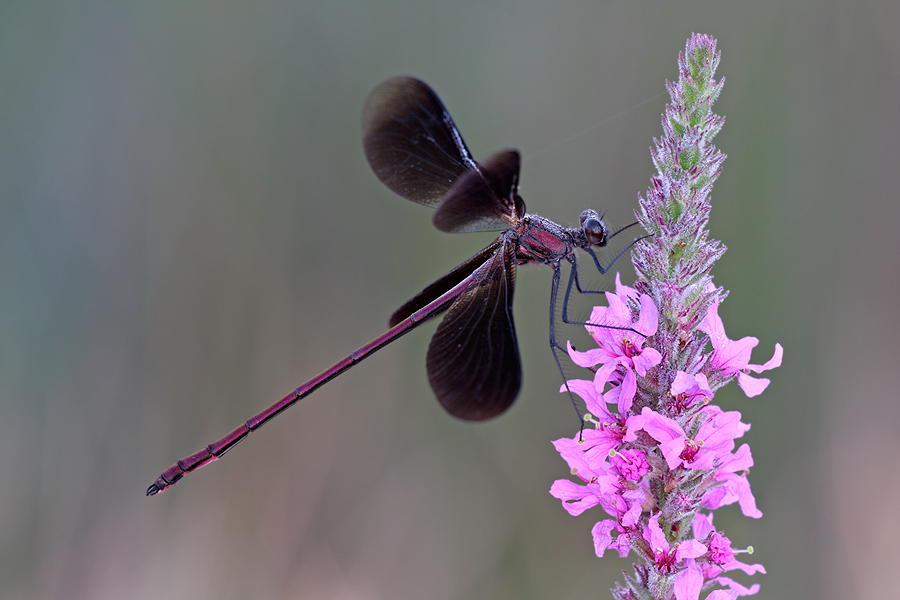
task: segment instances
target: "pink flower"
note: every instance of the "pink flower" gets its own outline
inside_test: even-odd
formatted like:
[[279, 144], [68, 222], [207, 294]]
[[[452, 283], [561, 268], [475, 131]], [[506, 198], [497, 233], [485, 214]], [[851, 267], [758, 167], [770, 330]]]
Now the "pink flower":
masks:
[[706, 557], [710, 561], [703, 573], [709, 579], [715, 579], [719, 573], [735, 569], [739, 569], [751, 576], [757, 572], [766, 573], [764, 567], [759, 564], [749, 565], [737, 561], [729, 539], [714, 529], [713, 516], [697, 513], [692, 523], [692, 531], [695, 538], [701, 540], [705, 540], [710, 551]]
[[693, 560], [707, 553], [707, 547], [696, 539], [685, 540], [677, 543], [672, 547], [668, 542], [659, 525], [660, 513], [651, 516], [642, 538], [647, 541], [654, 556], [657, 569], [663, 573], [677, 573], [674, 584], [674, 592], [677, 600], [698, 600], [704, 577], [698, 564]]
[[675, 412], [681, 412], [693, 405], [695, 401], [707, 402], [714, 396], [705, 375], [701, 373], [690, 375], [682, 371], [678, 371], [674, 380], [671, 386], [670, 392]]
[[[718, 590], [711, 592], [707, 598], [732, 599], [744, 595], [755, 594], [759, 588], [758, 584], [751, 588], [747, 588], [738, 584], [729, 578], [720, 576], [722, 572], [735, 569], [739, 569], [750, 575], [760, 572], [765, 574], [765, 570], [761, 564], [748, 565], [735, 560], [734, 553], [729, 539], [714, 529], [712, 516], [698, 513], [692, 522], [692, 533], [696, 539], [705, 541], [708, 551], [703, 557], [697, 557], [696, 565], [700, 574], [699, 581], [714, 581], [729, 588], [725, 590]], [[696, 598], [696, 595], [688, 595], [684, 597]]]
[[[783, 349], [781, 345], [776, 342], [774, 356], [763, 365], [755, 365], [749, 363], [751, 351], [759, 342], [758, 338], [748, 336], [736, 341], [730, 340], [725, 334], [723, 322], [717, 313], [718, 303], [718, 296], [715, 301], [709, 308], [706, 316], [698, 328], [706, 333], [709, 337], [714, 349], [710, 362], [711, 366], [720, 371], [726, 376], [737, 374], [738, 384], [748, 397], [753, 397], [763, 392], [771, 381], [767, 379], [759, 379], [749, 376], [748, 371], [758, 373], [779, 367], [782, 361]], [[711, 283], [707, 290], [714, 287]]]
[[748, 444], [743, 444], [737, 451], [730, 455], [720, 464], [716, 473], [716, 479], [722, 483], [707, 493], [703, 500], [703, 507], [713, 510], [722, 506], [738, 502], [744, 515], [753, 518], [759, 518], [763, 515], [756, 506], [755, 499], [751, 492], [745, 473], [753, 464], [752, 456]]
[[[630, 409], [636, 389], [635, 373], [643, 377], [648, 370], [660, 363], [662, 356], [656, 349], [644, 346], [646, 339], [656, 333], [658, 324], [658, 311], [651, 298], [645, 294], [638, 296], [634, 289], [622, 284], [617, 273], [616, 280], [616, 294], [606, 292], [608, 307], [594, 307], [589, 322], [598, 326], [585, 326], [600, 347], [583, 352], [574, 350], [568, 342], [568, 352], [573, 362], [581, 367], [594, 368], [600, 365], [595, 374], [594, 383], [596, 389], [601, 393], [607, 383], [618, 383], [604, 398], [605, 402], [617, 403], [619, 415], [623, 415]], [[637, 321], [633, 320], [627, 301], [636, 299], [641, 306]]]
[[610, 450], [618, 446], [621, 436], [610, 436], [605, 430], [588, 428], [570, 438], [562, 438], [554, 441], [553, 444], [556, 450], [579, 477], [589, 482], [592, 478], [606, 474], [606, 467]]
[[600, 505], [612, 516], [619, 517], [624, 503], [618, 500], [623, 487], [622, 477], [609, 468], [608, 463], [597, 460], [586, 460], [584, 456], [579, 456], [577, 450], [569, 443], [573, 441], [564, 438], [555, 442], [564, 449], [561, 453], [570, 465], [574, 474], [581, 478], [584, 484], [580, 484], [564, 479], [558, 480], [553, 483], [550, 490], [551, 495], [561, 500], [564, 508], [575, 517], [593, 506]]
[[694, 438], [688, 438], [683, 428], [677, 421], [659, 414], [647, 407], [643, 408], [641, 414], [629, 417], [626, 422], [626, 433], [622, 441], [630, 442], [637, 439], [636, 431], [642, 430], [659, 442], [661, 450], [670, 469], [675, 469], [681, 467], [702, 470], [715, 468], [734, 449], [734, 440], [748, 430], [750, 426], [740, 422], [740, 413], [736, 411], [723, 412], [716, 407], [710, 406], [701, 410], [700, 414], [706, 417], [706, 421], [701, 425]]
[[629, 481], [638, 482], [649, 472], [650, 468], [644, 453], [639, 450], [633, 449], [626, 449], [615, 454], [610, 461], [614, 469], [625, 479]]
[[550, 489], [550, 494], [555, 497], [561, 500], [563, 508], [572, 516], [577, 516], [586, 510], [599, 504], [600, 500], [600, 493], [601, 486], [595, 484], [581, 485], [575, 483], [569, 480], [562, 479], [554, 482]]
[[663, 569], [668, 569], [671, 573], [684, 558], [696, 558], [707, 553], [707, 547], [695, 539], [687, 540], [675, 544], [674, 549], [670, 546], [659, 524], [660, 513], [651, 516], [642, 536], [648, 543], [654, 555], [657, 566]]
[[[630, 550], [632, 537], [640, 534], [639, 522], [642, 512], [642, 506], [646, 499], [646, 494], [642, 489], [624, 491], [621, 495], [607, 497], [603, 507], [614, 519], [603, 520], [596, 523], [592, 529], [592, 535], [596, 555], [601, 558], [607, 548], [614, 548], [622, 558], [627, 556]], [[617, 537], [612, 537], [613, 530], [618, 533]]]

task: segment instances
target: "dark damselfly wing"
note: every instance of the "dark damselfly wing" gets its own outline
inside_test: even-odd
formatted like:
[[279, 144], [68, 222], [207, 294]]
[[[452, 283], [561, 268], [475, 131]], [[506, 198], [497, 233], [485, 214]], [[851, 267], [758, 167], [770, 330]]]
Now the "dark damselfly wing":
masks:
[[506, 411], [514, 401], [519, 391], [521, 382], [521, 368], [512, 310], [516, 270], [515, 246], [505, 240], [490, 259], [474, 271], [471, 284], [450, 308], [434, 334], [428, 349], [426, 365], [430, 384], [443, 407], [451, 414], [459, 418], [472, 421], [489, 419]]
[[377, 177], [390, 189], [407, 199], [435, 208], [463, 173], [476, 168], [476, 164], [446, 109], [431, 88], [415, 78], [396, 77], [387, 80], [374, 89], [364, 105], [362, 126], [364, 148], [368, 160]]
[[394, 312], [389, 321], [389, 326], [393, 327], [414, 313], [432, 302], [461, 282], [487, 261], [497, 250], [501, 243], [498, 239], [471, 258], [456, 267], [429, 286]]
[[[518, 153], [500, 153], [491, 157], [490, 169], [486, 170], [473, 159], [451, 117], [433, 90], [424, 83], [414, 78], [399, 77], [387, 80], [377, 87], [368, 98], [363, 113], [363, 142], [367, 158], [377, 177], [394, 192], [408, 199], [427, 206], [438, 207], [449, 197], [456, 199], [440, 212], [443, 216], [440, 221], [436, 218], [435, 223], [441, 230], [456, 232], [502, 230], [515, 223], [524, 211], [524, 205], [516, 201], [515, 187], [518, 179]], [[451, 192], [458, 185], [463, 185], [467, 192], [478, 191], [467, 205], [462, 192]]]
[[454, 233], [494, 230], [494, 224], [503, 224], [503, 228], [515, 227], [525, 212], [524, 201], [517, 195], [520, 158], [519, 152], [512, 150], [507, 150], [491, 155], [478, 170], [464, 173], [439, 204], [433, 220], [436, 227], [442, 231]]

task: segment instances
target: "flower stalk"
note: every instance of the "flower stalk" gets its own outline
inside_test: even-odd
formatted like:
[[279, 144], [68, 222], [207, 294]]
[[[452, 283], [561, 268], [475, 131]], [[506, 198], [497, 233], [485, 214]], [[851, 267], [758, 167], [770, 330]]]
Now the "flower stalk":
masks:
[[770, 381], [749, 375], [780, 366], [783, 348], [777, 343], [773, 357], [762, 366], [749, 363], [757, 338], [729, 339], [717, 311], [727, 292], [713, 284], [711, 268], [726, 249], [720, 242], [708, 239], [709, 196], [725, 157], [711, 142], [725, 120], [711, 111], [724, 83], [713, 78], [721, 56], [712, 37], [694, 34], [678, 58], [679, 79], [667, 85], [671, 100], [662, 116], [663, 135], [653, 143], [652, 158], [657, 171], [645, 196], [639, 196], [638, 220], [651, 237], [635, 245], [631, 256], [638, 277], [634, 288], [623, 285], [617, 275], [615, 293], [606, 293], [608, 306], [594, 307], [587, 329], [599, 347], [582, 352], [567, 347], [572, 361], [594, 372], [591, 379], [568, 381], [566, 387], [585, 401], [588, 412], [583, 431], [553, 443], [576, 478], [556, 480], [550, 491], [573, 516], [598, 505], [609, 516], [595, 523], [592, 531], [595, 553], [602, 557], [610, 548], [624, 557], [633, 551], [642, 562], [634, 565], [634, 573], [611, 590], [617, 600], [697, 600], [703, 590], [712, 590], [706, 598], [718, 600], [757, 593], [759, 584], [747, 587], [722, 574], [738, 569], [747, 574], [766, 573], [762, 565], [739, 562], [729, 539], [714, 527], [711, 510], [737, 502], [746, 517], [761, 518], [746, 475], [753, 463], [749, 445], [735, 442], [750, 429], [737, 411], [726, 411], [711, 403], [717, 389], [735, 379], [749, 398], [761, 393]]

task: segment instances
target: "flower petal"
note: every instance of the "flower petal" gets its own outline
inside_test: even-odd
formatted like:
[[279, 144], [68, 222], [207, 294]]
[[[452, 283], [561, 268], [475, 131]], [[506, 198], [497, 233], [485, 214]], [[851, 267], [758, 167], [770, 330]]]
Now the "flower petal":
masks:
[[677, 560], [697, 558], [706, 554], [708, 550], [707, 546], [695, 539], [687, 540], [680, 543], [676, 551]]
[[647, 337], [654, 335], [657, 331], [659, 321], [658, 310], [652, 299], [647, 294], [642, 294], [640, 298], [641, 312], [638, 320], [632, 328]]
[[[759, 584], [755, 584], [748, 588], [727, 577], [717, 577], [715, 582], [728, 587], [730, 592], [736, 593], [737, 596], [753, 595], [758, 593], [760, 587]], [[722, 596], [727, 598], [729, 596]]]
[[580, 486], [568, 480], [557, 480], [551, 485], [550, 494], [562, 501], [563, 508], [572, 515], [576, 516], [588, 509], [599, 504], [599, 499], [588, 490], [587, 486]]
[[703, 580], [701, 568], [691, 559], [687, 566], [676, 578], [674, 585], [674, 595], [677, 600], [698, 600]]
[[669, 544], [664, 535], [659, 524], [660, 512], [655, 515], [651, 516], [645, 529], [642, 535], [643, 539], [648, 542], [652, 552], [657, 555], [667, 552], [670, 548]]
[[615, 282], [616, 295], [624, 298], [633, 297], [637, 296], [637, 291], [633, 288], [625, 285], [621, 283], [620, 275], [617, 271]]
[[746, 374], [742, 371], [738, 371], [737, 378], [738, 386], [742, 389], [747, 397], [751, 398], [759, 395], [769, 386], [770, 380], [766, 378], [755, 378]]
[[633, 357], [633, 361], [635, 370], [639, 375], [644, 376], [649, 369], [659, 364], [662, 359], [662, 354], [653, 348], [647, 347], [648, 348], [643, 348], [639, 354]]
[[591, 531], [596, 555], [602, 558], [606, 549], [614, 542], [611, 534], [616, 525], [616, 521], [610, 519], [606, 519], [595, 524]]
[[617, 391], [615, 398], [618, 409], [618, 414], [623, 415], [627, 414], [631, 407], [637, 389], [635, 376], [633, 371], [626, 369], [622, 383], [605, 395], [608, 403], [611, 400], [610, 395]]
[[758, 373], [780, 367], [782, 363], [783, 353], [783, 347], [777, 342], [775, 346], [775, 351], [772, 358], [763, 365], [748, 365], [748, 369], [754, 372]]
[[577, 365], [584, 368], [592, 368], [596, 365], [605, 363], [611, 359], [611, 354], [602, 348], [595, 348], [583, 352], [575, 350], [572, 346], [571, 342], [567, 342], [567, 351], [571, 360]]

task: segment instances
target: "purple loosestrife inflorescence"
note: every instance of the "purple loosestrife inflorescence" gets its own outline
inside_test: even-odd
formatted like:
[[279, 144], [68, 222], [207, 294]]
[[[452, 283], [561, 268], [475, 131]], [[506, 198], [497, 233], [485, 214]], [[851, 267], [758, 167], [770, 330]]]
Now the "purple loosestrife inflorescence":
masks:
[[671, 100], [663, 116], [663, 136], [656, 141], [652, 156], [657, 172], [645, 197], [640, 197], [639, 222], [651, 236], [637, 244], [631, 254], [638, 278], [634, 288], [623, 285], [617, 275], [615, 293], [606, 293], [608, 307], [595, 307], [587, 329], [599, 347], [581, 353], [568, 346], [573, 362], [594, 372], [591, 380], [569, 380], [566, 387], [587, 403], [586, 427], [572, 438], [553, 443], [579, 481], [557, 480], [550, 489], [572, 516], [599, 505], [608, 516], [595, 524], [592, 531], [595, 551], [600, 557], [610, 548], [624, 557], [632, 550], [644, 561], [634, 566], [635, 574], [611, 590], [618, 600], [657, 599], [696, 600], [705, 589], [712, 600], [732, 599], [757, 592], [759, 583], [747, 588], [722, 574], [737, 569], [749, 575], [765, 571], [761, 565], [738, 562], [730, 540], [714, 528], [710, 510], [737, 502], [745, 516], [761, 518], [745, 474], [753, 462], [748, 444], [735, 444], [749, 429], [737, 411], [725, 411], [711, 403], [715, 390], [734, 379], [749, 398], [761, 393], [770, 381], [749, 375], [780, 366], [783, 348], [776, 343], [774, 356], [763, 365], [750, 364], [750, 354], [758, 339], [728, 340], [717, 308], [727, 294], [713, 284], [710, 269], [726, 249], [719, 242], [708, 240], [709, 194], [725, 157], [711, 143], [724, 121], [710, 110], [724, 83], [712, 79], [720, 58], [714, 38], [694, 34], [679, 58], [679, 80], [667, 85]]

